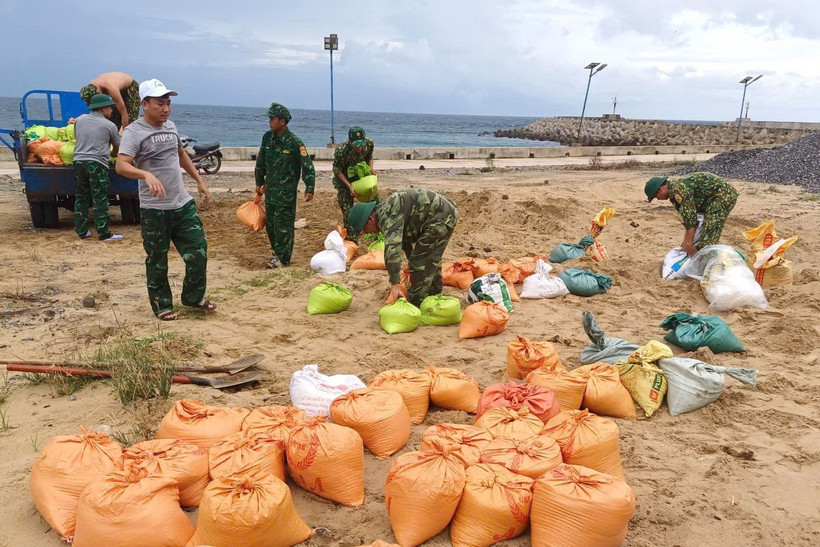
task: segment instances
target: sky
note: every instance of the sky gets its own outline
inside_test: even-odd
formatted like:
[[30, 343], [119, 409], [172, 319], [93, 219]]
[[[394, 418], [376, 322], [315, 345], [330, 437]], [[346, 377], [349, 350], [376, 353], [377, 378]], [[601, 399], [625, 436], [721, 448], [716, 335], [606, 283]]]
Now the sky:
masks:
[[[54, 0], [1, 0], [0, 27], [4, 52], [0, 57], [0, 96], [19, 97], [29, 89], [78, 89], [103, 71], [124, 71], [139, 79], [158, 78], [180, 93], [178, 103], [262, 107], [275, 100], [293, 108], [330, 110], [330, 57], [323, 47], [324, 37], [336, 32], [340, 49], [333, 54], [334, 110], [447, 114], [534, 116], [580, 115], [588, 82], [587, 116], [597, 116], [614, 111], [627, 118], [678, 120], [736, 120], [743, 104], [742, 77], [764, 75], [745, 89], [751, 120], [820, 122], [820, 13], [814, 0], [600, 0], [448, 0], [252, 1], [248, 0], [183, 2], [144, 0], [138, 2]], [[608, 66], [590, 79], [585, 66], [594, 61]]]

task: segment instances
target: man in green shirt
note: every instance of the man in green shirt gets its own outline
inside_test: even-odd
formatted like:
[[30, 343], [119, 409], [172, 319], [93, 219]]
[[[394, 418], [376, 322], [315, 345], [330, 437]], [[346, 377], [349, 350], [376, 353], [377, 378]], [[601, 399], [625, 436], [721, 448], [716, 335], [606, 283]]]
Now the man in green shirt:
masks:
[[362, 162], [369, 166], [371, 175], [377, 174], [373, 167], [373, 160], [374, 142], [366, 136], [363, 128], [358, 126], [349, 127], [349, 140], [337, 148], [334, 155], [333, 170], [333, 185], [337, 192], [337, 201], [341, 211], [343, 221], [347, 230], [347, 239], [357, 243], [358, 237], [358, 230], [354, 230], [347, 222], [347, 215], [354, 202], [356, 196], [351, 183], [358, 179], [349, 180], [348, 169]]
[[[675, 179], [665, 177], [653, 177], [645, 184], [645, 193], [650, 203], [654, 199], [664, 200], [669, 199], [679, 213], [686, 231], [680, 248], [691, 256], [705, 246], [718, 244], [726, 219], [735, 205], [738, 194], [737, 190], [722, 178], [714, 174], [705, 172], [697, 172]], [[704, 217], [700, 233], [700, 239], [696, 246], [693, 241], [698, 226], [697, 213], [702, 213]]]
[[354, 204], [347, 216], [347, 221], [356, 232], [373, 233], [382, 232], [385, 238], [384, 257], [391, 287], [390, 301], [402, 297], [401, 284], [402, 250], [407, 257], [410, 274], [410, 286], [407, 292], [407, 299], [417, 307], [425, 297], [442, 293], [442, 278], [441, 271], [442, 257], [458, 220], [458, 213], [454, 203], [448, 198], [433, 191], [420, 188], [409, 188], [395, 192], [383, 200]]
[[294, 226], [298, 183], [301, 176], [305, 185], [305, 201], [312, 201], [315, 184], [315, 171], [312, 161], [302, 140], [287, 128], [292, 116], [286, 107], [278, 103], [272, 103], [266, 113], [269, 118], [270, 131], [264, 134], [255, 165], [255, 181], [258, 193], [265, 193], [266, 218], [265, 222], [267, 234], [272, 248], [272, 256], [266, 267], [273, 269], [290, 265], [294, 241]]

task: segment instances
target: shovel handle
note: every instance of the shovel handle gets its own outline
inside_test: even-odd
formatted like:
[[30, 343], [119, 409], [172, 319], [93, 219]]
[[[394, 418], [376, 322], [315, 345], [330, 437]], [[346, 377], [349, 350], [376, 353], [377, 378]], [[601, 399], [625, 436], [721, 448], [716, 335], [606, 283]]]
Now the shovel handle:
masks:
[[[9, 362], [4, 365], [9, 371], [33, 373], [52, 373], [76, 376], [93, 376], [103, 378], [110, 378], [114, 376], [110, 371], [93, 369], [36, 365], [13, 363]], [[197, 377], [176, 375], [171, 378], [174, 383], [189, 384], [193, 384], [203, 386], [210, 386], [212, 382], [208, 379]]]

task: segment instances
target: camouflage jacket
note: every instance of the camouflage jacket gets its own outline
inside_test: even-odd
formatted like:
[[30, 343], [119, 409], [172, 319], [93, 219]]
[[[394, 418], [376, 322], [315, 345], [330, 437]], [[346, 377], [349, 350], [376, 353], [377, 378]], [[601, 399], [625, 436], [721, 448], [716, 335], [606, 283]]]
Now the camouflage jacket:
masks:
[[339, 173], [344, 173], [347, 177], [347, 169], [355, 165], [360, 162], [365, 162], [369, 164], [373, 160], [374, 143], [371, 139], [366, 137], [365, 140], [365, 145], [360, 153], [357, 153], [348, 140], [337, 148], [334, 155], [333, 170], [333, 184], [337, 189], [342, 183], [338, 177]]
[[298, 184], [301, 175], [304, 181], [307, 193], [313, 193], [315, 184], [315, 171], [312, 161], [302, 140], [287, 129], [278, 137], [271, 130], [264, 134], [255, 165], [255, 180], [256, 186], [265, 186], [266, 203], [282, 205], [295, 204]]
[[668, 180], [669, 192], [669, 199], [679, 213], [686, 229], [698, 226], [697, 214], [705, 212], [707, 206], [714, 200], [722, 199], [726, 196], [732, 195], [736, 197], [737, 193], [735, 189], [723, 179], [715, 174], [704, 172], [697, 172], [675, 179]]
[[421, 188], [410, 188], [397, 191], [379, 202], [374, 209], [377, 219], [379, 229], [384, 236], [384, 255], [390, 283], [397, 284], [401, 279], [402, 252], [405, 247], [414, 245], [429, 224], [441, 223], [454, 228], [458, 219], [458, 214], [454, 203], [448, 198], [433, 191]]

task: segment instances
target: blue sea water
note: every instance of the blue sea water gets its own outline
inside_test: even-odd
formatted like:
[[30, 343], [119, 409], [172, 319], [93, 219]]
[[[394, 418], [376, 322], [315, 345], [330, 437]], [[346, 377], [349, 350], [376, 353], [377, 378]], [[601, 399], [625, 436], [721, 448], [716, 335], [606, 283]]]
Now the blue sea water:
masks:
[[[507, 129], [527, 125], [539, 118], [531, 117], [445, 115], [335, 111], [333, 131], [336, 144], [347, 140], [347, 129], [353, 125], [362, 126], [378, 147], [534, 147], [557, 146], [558, 143], [493, 137], [491, 133], [497, 129]], [[181, 133], [189, 135], [200, 143], [219, 141], [225, 146], [258, 146], [265, 131], [269, 129], [265, 108], [173, 104], [171, 117]], [[310, 147], [323, 147], [331, 142], [331, 114], [329, 110], [309, 110], [291, 109], [293, 118], [289, 125], [290, 129]], [[19, 98], [0, 97], [0, 128], [20, 129]]]

